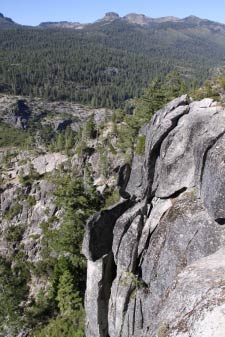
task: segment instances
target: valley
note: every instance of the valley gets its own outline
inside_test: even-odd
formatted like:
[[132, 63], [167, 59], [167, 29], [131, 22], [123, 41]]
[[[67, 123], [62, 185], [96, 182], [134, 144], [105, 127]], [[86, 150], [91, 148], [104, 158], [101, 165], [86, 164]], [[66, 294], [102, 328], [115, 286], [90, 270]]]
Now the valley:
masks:
[[1, 196], [0, 229], [0, 337], [197, 337], [215, 337], [223, 324], [223, 315], [217, 312], [224, 307], [224, 193], [223, 189], [225, 80], [225, 25], [191, 15], [183, 19], [173, 16], [153, 18], [133, 13], [123, 16], [109, 11], [104, 17], [92, 23], [81, 23], [74, 21], [44, 22], [36, 26], [21, 25], [0, 13], [0, 192]]

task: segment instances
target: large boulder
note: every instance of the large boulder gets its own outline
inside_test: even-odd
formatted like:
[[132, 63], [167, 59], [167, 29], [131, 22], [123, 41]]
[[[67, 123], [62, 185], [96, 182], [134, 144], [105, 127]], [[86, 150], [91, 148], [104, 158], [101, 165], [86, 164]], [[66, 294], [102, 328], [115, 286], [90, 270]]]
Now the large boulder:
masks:
[[58, 166], [68, 160], [68, 157], [65, 155], [60, 154], [62, 153], [47, 153], [42, 155], [41, 155], [33, 159], [32, 162], [34, 169], [40, 174], [44, 174], [48, 172], [52, 172], [54, 169], [58, 168]]
[[7, 112], [3, 117], [4, 122], [14, 127], [23, 129], [27, 129], [30, 116], [31, 113], [28, 106], [26, 101], [21, 99], [18, 99], [17, 101], [10, 106]]

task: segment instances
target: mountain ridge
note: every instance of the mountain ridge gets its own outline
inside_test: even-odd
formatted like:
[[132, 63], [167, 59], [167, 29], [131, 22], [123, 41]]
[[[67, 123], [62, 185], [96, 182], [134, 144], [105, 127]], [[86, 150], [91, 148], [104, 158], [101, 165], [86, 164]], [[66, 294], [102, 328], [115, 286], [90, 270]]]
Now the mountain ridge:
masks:
[[13, 21], [13, 19], [4, 16], [4, 14], [0, 13], [0, 29], [4, 25], [8, 24], [9, 25], [15, 25], [27, 27], [31, 27], [38, 28], [36, 27], [47, 28], [68, 28], [72, 29], [83, 28], [89, 25], [100, 23], [110, 23], [116, 20], [123, 21], [132, 24], [143, 26], [149, 26], [153, 23], [162, 23], [169, 22], [182, 23], [186, 22], [198, 24], [205, 22], [217, 24], [225, 26], [225, 24], [219, 22], [201, 18], [194, 15], [190, 15], [186, 17], [182, 18], [177, 17], [173, 16], [164, 16], [156, 18], [146, 16], [145, 14], [139, 13], [129, 13], [124, 16], [120, 16], [117, 12], [106, 12], [103, 17], [93, 22], [83, 23], [76, 21], [69, 21], [65, 20], [57, 21], [47, 21], [42, 22], [38, 25], [31, 26], [19, 24]]
[[0, 12], [0, 29], [1, 27], [5, 27], [7, 28], [11, 26], [17, 25], [18, 24], [11, 19], [12, 18], [6, 17], [5, 17], [3, 13]]
[[[191, 16], [179, 21], [174, 17], [164, 18], [145, 24], [149, 19], [144, 15], [129, 14], [124, 18], [120, 19], [117, 13], [109, 12], [104, 18], [92, 24], [71, 23], [64, 21], [60, 23], [44, 23], [40, 26], [30, 27], [11, 24], [0, 29], [0, 41], [2, 53], [2, 68], [10, 71], [2, 72], [0, 78], [0, 91], [6, 93], [28, 95], [44, 96], [52, 100], [68, 100], [97, 107], [104, 107], [117, 108], [123, 106], [127, 100], [140, 96], [149, 83], [156, 77], [164, 77], [172, 70], [177, 70], [185, 81], [193, 81], [198, 85], [214, 74], [214, 69], [220, 69], [224, 66], [225, 44], [225, 26], [221, 24]], [[133, 25], [130, 21], [138, 23]], [[21, 51], [21, 45], [25, 46]]]
[[[117, 20], [119, 21], [146, 27], [150, 27], [152, 23], [153, 24], [159, 24], [168, 22], [175, 23], [189, 23], [196, 24], [207, 23], [220, 25], [225, 27], [225, 24], [207, 19], [203, 19], [194, 15], [190, 15], [186, 17], [182, 18], [177, 17], [173, 16], [164, 16], [156, 18], [149, 17], [143, 14], [132, 13], [128, 13], [127, 15], [121, 17], [118, 13], [112, 12], [107, 12], [104, 17], [93, 22], [87, 23], [69, 22], [70, 26], [66, 28], [77, 28], [77, 25], [82, 26], [84, 27], [90, 25], [98, 23], [111, 23]], [[52, 22], [48, 22], [49, 25], [44, 25], [49, 27], [51, 26]], [[47, 24], [44, 22], [39, 25], [39, 26], [43, 26], [43, 24]], [[57, 22], [59, 28], [59, 26], [60, 22]], [[76, 24], [76, 26], [73, 27], [73, 24]], [[63, 25], [60, 27], [65, 28]]]

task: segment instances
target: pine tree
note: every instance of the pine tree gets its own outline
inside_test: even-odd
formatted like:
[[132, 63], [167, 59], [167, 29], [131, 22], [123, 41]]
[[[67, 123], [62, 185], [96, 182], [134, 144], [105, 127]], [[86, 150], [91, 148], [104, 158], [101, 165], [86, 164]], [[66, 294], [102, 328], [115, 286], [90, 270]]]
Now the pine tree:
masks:
[[155, 111], [159, 109], [165, 104], [167, 100], [164, 88], [163, 87], [163, 83], [162, 81], [158, 79], [154, 79], [151, 83], [149, 87], [147, 88], [136, 109], [134, 117], [134, 124], [138, 128], [142, 125], [150, 121], [151, 118]]
[[82, 139], [84, 140], [88, 140], [89, 139], [94, 138], [96, 130], [96, 125], [94, 119], [94, 115], [91, 115], [86, 122], [83, 127], [82, 135]]
[[70, 317], [73, 316], [75, 312], [81, 308], [82, 302], [79, 292], [74, 289], [73, 281], [73, 277], [72, 276], [68, 270], [66, 270], [62, 275], [59, 280], [58, 291], [56, 299], [58, 302], [58, 306], [62, 315]]

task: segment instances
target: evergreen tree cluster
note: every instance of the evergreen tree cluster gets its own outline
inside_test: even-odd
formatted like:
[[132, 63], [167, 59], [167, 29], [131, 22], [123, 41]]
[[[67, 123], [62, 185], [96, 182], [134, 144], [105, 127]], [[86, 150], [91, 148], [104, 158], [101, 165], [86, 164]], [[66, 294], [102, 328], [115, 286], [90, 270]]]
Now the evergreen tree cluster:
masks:
[[33, 320], [33, 331], [36, 331], [35, 336], [40, 337], [58, 337], [60, 332], [60, 337], [84, 337], [84, 294], [86, 282], [86, 262], [84, 257], [81, 253], [81, 247], [84, 231], [84, 226], [88, 218], [102, 206], [102, 200], [95, 190], [91, 176], [87, 174], [85, 181], [77, 177], [74, 172], [58, 172], [53, 178], [53, 182], [55, 186], [55, 200], [57, 207], [63, 211], [62, 216], [62, 221], [58, 229], [53, 229], [53, 223], [58, 220], [50, 217], [48, 222], [43, 222], [41, 226], [43, 231], [42, 250], [43, 259], [40, 263], [40, 265], [35, 267], [35, 272], [42, 276], [47, 273], [51, 281], [51, 284], [45, 297], [40, 293], [39, 299], [28, 309], [29, 325]]
[[221, 44], [215, 45], [204, 38], [200, 39], [194, 31], [187, 40], [184, 26], [180, 24], [175, 27], [170, 23], [147, 28], [116, 21], [108, 25], [95, 24], [88, 26], [82, 30], [27, 28], [20, 28], [0, 30], [0, 92], [46, 98], [50, 100], [65, 100], [87, 104], [97, 107], [101, 106], [115, 108], [123, 106], [125, 101], [131, 98], [140, 97], [150, 81], [156, 77], [163, 78], [171, 70], [178, 69], [187, 80], [194, 79], [199, 83], [208, 77], [210, 68], [221, 63], [225, 50]]

